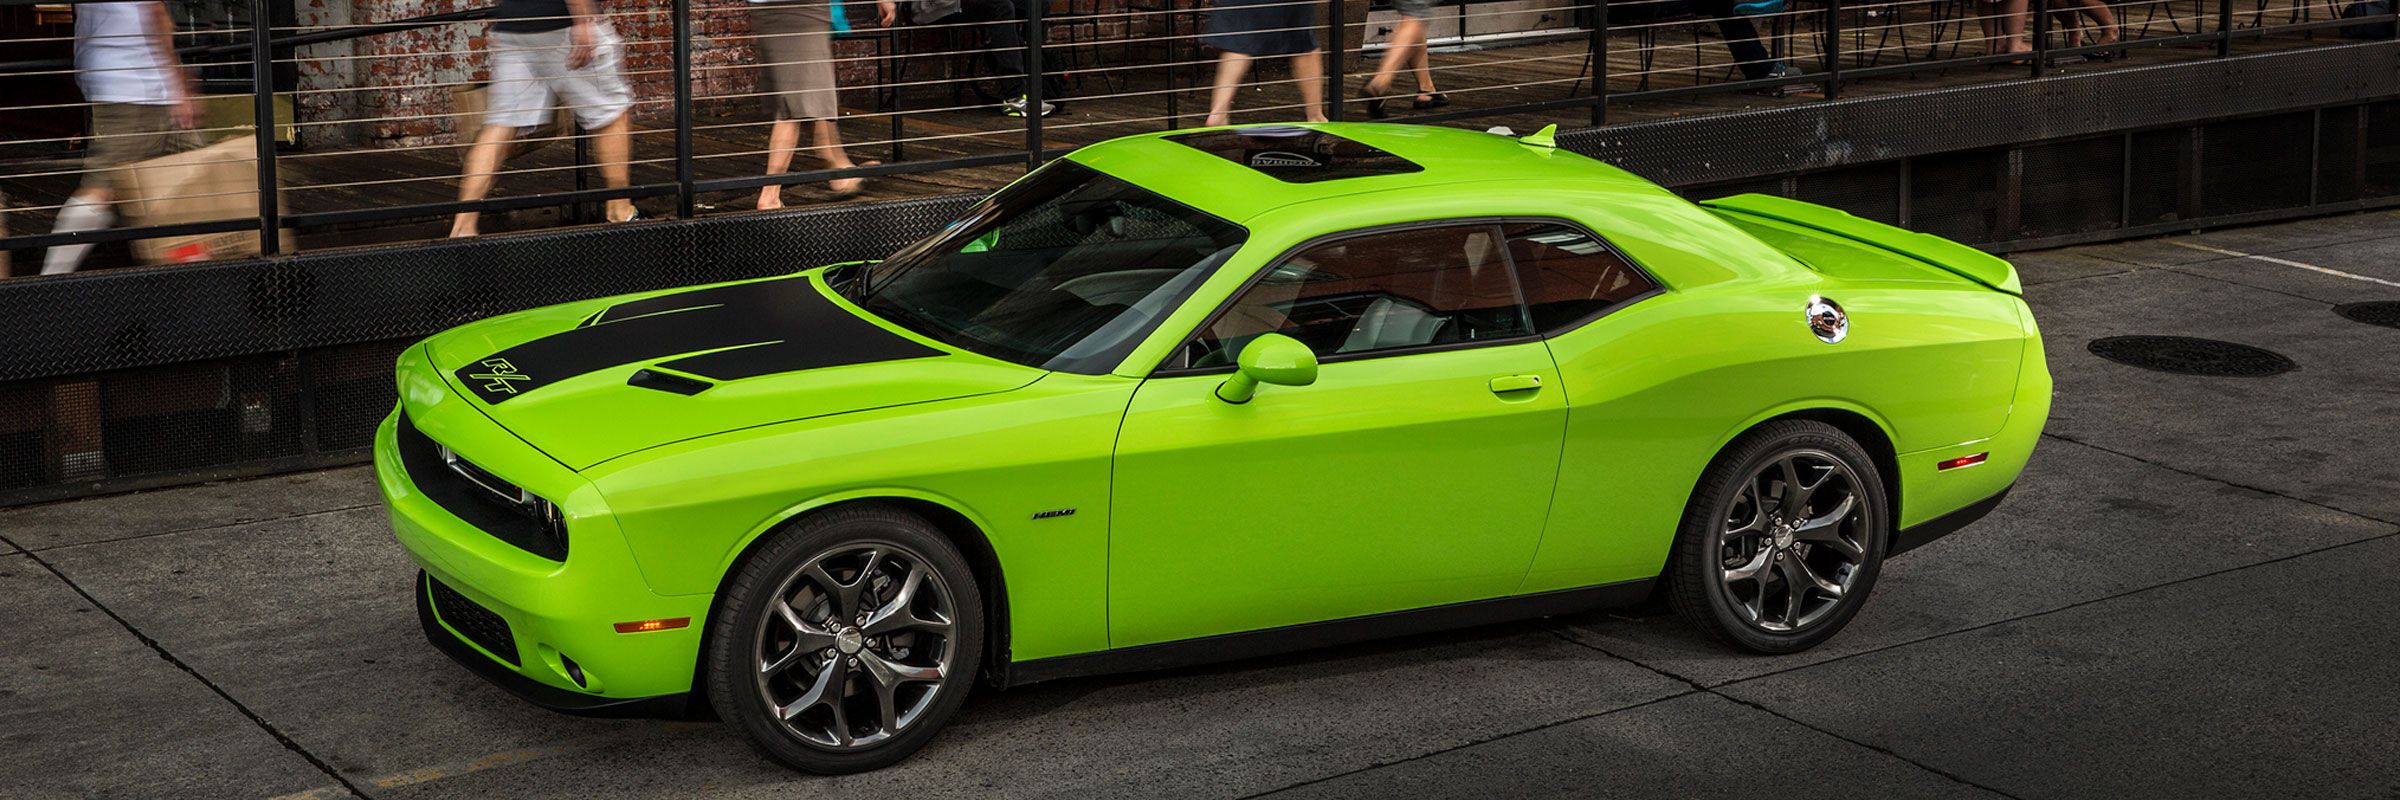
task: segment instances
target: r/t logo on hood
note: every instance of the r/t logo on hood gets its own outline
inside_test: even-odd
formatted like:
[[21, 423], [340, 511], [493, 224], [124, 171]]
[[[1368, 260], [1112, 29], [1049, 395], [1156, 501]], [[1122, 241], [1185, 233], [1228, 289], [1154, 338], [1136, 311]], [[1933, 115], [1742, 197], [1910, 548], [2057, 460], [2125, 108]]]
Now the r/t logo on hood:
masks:
[[468, 375], [468, 379], [484, 381], [482, 391], [489, 393], [500, 393], [515, 395], [518, 390], [514, 382], [531, 380], [531, 376], [520, 373], [517, 367], [506, 358], [490, 358], [479, 363], [488, 371]]
[[454, 368], [456, 382], [487, 404], [499, 404], [584, 375], [628, 364], [644, 364], [707, 380], [728, 381], [771, 374], [881, 361], [942, 356], [943, 352], [899, 335], [835, 304], [807, 275], [730, 284], [615, 303], [577, 326], [511, 346]]

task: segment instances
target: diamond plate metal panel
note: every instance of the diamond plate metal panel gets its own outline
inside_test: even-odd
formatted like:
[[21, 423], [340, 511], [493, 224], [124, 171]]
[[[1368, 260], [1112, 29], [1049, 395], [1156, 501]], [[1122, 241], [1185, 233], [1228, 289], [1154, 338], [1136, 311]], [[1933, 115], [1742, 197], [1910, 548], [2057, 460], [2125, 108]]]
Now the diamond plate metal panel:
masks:
[[1969, 86], [1580, 130], [1557, 137], [1561, 145], [1671, 186], [1705, 184], [1871, 163], [1922, 155], [2072, 138], [2286, 109], [2299, 109], [2400, 95], [2400, 42], [2374, 42], [2001, 83]]

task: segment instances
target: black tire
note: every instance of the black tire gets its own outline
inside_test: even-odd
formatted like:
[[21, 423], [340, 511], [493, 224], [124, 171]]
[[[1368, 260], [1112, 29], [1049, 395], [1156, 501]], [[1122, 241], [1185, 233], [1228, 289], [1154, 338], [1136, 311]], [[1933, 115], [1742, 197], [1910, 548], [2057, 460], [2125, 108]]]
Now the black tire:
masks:
[[[708, 698], [720, 718], [741, 730], [760, 754], [792, 768], [820, 774], [852, 773], [880, 768], [905, 758], [927, 744], [960, 708], [978, 674], [984, 639], [982, 595], [973, 571], [953, 544], [925, 519], [893, 506], [867, 504], [838, 507], [807, 516], [775, 532], [735, 569], [711, 620], [704, 664]], [[878, 602], [875, 577], [918, 565], [932, 573], [923, 579], [949, 605], [947, 637], [911, 632], [909, 642], [948, 654], [940, 681], [906, 685], [918, 710], [877, 741], [849, 744], [812, 741], [775, 714], [773, 678], [761, 678], [778, 637], [791, 639], [787, 654], [811, 658], [776, 606], [798, 609], [792, 598], [815, 598], [814, 608], [827, 613], [817, 624], [830, 631], [846, 624], [830, 615], [837, 593], [816, 590], [801, 571], [814, 567], [840, 582], [843, 563], [855, 565], [856, 585], [867, 588], [852, 604], [855, 610]], [[823, 692], [845, 706], [821, 705], [814, 708], [834, 721], [822, 724], [821, 736], [850, 738], [831, 731], [848, 721], [850, 734], [858, 730], [855, 716], [832, 717], [836, 712], [873, 713], [878, 709], [872, 664], [899, 664], [901, 657], [858, 667], [861, 658], [907, 653], [893, 638], [877, 637], [874, 645], [843, 638], [830, 661], [802, 661], [794, 672], [797, 687], [846, 663], [852, 665], [820, 683], [842, 686]], [[797, 698], [786, 707], [805, 707]]]
[[[1808, 650], [1833, 636], [1857, 614], [1871, 592], [1891, 536], [1890, 503], [1874, 459], [1854, 440], [1833, 425], [1811, 420], [1776, 420], [1745, 433], [1722, 452], [1700, 479], [1683, 517], [1663, 580], [1668, 603], [1689, 623], [1728, 645], [1757, 653], [1778, 654]], [[1801, 508], [1792, 513], [1782, 501], [1788, 482], [1814, 490], [1799, 492]], [[1847, 509], [1846, 515], [1793, 536], [1793, 520], [1826, 520]], [[1832, 493], [1816, 497], [1839, 478], [1851, 499], [1846, 507]], [[1819, 469], [1826, 480], [1809, 487], [1807, 473]], [[1764, 532], [1740, 533], [1732, 528], [1757, 526], [1766, 521]], [[1843, 589], [1836, 597], [1817, 587], [1830, 584]], [[1803, 475], [1796, 483], [1778, 479], [1783, 474]], [[1829, 532], [1841, 540], [1813, 541]], [[1742, 584], [1755, 586], [1756, 594], [1744, 595]], [[1783, 472], [1786, 463], [1797, 464], [1796, 473]], [[1735, 579], [1743, 571], [1762, 577]], [[1857, 549], [1855, 564], [1846, 551]], [[1769, 579], [1783, 587], [1771, 590]]]

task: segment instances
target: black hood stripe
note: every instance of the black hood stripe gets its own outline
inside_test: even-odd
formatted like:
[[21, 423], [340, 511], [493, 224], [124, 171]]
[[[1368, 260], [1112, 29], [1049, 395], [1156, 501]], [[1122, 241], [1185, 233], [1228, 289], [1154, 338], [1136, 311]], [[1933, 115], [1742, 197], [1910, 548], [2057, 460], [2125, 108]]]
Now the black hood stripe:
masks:
[[722, 381], [852, 364], [939, 356], [945, 353], [900, 336], [848, 312], [823, 295], [806, 277], [795, 277], [711, 288], [621, 303], [603, 310], [582, 326], [506, 349], [455, 370], [460, 383], [486, 402], [494, 405], [562, 380], [621, 365], [700, 352], [657, 365], [663, 368]]

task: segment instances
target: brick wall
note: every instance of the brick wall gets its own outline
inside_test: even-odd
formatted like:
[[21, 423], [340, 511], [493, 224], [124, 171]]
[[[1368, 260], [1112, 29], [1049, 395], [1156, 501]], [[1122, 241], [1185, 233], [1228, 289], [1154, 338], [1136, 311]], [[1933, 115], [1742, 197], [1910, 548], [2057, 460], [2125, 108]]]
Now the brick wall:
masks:
[[[480, 21], [374, 35], [302, 48], [300, 113], [303, 123], [359, 122], [310, 125], [311, 145], [343, 147], [413, 147], [456, 142], [450, 94], [457, 86], [489, 80], [489, 68], [484, 53], [488, 23]], [[713, 115], [762, 101], [745, 95], [756, 91], [757, 72], [744, 0], [692, 0], [693, 92], [697, 113]], [[636, 90], [636, 123], [649, 128], [672, 125], [673, 65], [671, 3], [667, 0], [598, 0], [627, 45], [625, 66]], [[302, 26], [370, 25], [488, 6], [490, 0], [301, 0], [298, 16]], [[876, 81], [873, 41], [836, 41], [837, 77], [844, 86], [864, 87]], [[938, 62], [911, 70], [911, 81], [936, 78], [946, 65]], [[872, 4], [852, 17], [871, 25]]]

